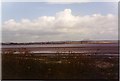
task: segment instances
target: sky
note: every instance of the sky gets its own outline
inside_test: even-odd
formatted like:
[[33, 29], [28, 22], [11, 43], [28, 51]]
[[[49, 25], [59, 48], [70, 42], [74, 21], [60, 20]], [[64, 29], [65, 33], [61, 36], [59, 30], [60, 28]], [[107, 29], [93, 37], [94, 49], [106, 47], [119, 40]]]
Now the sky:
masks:
[[58, 2], [56, 3], [61, 2], [118, 2], [120, 0], [2, 0], [2, 2], [29, 2], [27, 1], [32, 2]]
[[49, 41], [70, 41], [89, 40], [117, 40], [118, 38], [118, 21], [117, 17], [118, 13], [117, 8], [117, 3], [113, 2], [70, 2], [72, 3], [67, 2], [63, 3], [49, 2], [3, 2], [2, 5], [2, 41], [5, 42], [30, 42]]

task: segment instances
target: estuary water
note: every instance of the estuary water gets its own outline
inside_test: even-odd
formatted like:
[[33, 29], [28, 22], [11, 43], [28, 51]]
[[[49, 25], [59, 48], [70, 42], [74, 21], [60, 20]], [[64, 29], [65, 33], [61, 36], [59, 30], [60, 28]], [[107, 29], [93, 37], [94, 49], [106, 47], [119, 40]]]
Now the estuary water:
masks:
[[118, 46], [118, 44], [116, 43], [112, 44], [114, 43], [110, 44], [41, 44], [27, 45], [2, 45], [2, 48], [23, 48], [36, 47], [93, 47], [96, 46], [94, 47], [99, 46]]

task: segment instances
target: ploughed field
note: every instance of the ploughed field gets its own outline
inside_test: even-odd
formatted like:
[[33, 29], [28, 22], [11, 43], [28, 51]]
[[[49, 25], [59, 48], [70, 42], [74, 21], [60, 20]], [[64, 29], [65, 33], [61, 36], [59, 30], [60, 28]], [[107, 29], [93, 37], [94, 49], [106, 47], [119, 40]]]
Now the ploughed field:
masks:
[[103, 44], [58, 44], [60, 45], [56, 44], [36, 45], [2, 45], [2, 79], [105, 79], [118, 80], [118, 56], [119, 52], [118, 47], [118, 43], [105, 43]]

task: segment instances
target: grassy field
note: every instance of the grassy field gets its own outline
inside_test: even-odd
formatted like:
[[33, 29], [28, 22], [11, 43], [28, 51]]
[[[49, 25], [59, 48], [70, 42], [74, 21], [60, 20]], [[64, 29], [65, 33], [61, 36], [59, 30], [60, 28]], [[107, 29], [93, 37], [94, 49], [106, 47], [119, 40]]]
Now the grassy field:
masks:
[[38, 79], [112, 79], [117, 80], [118, 78], [118, 57], [109, 57], [93, 55], [89, 56], [85, 55], [81, 55], [77, 56], [75, 54], [67, 55], [68, 56], [64, 55], [48, 56], [50, 57], [44, 56], [35, 56], [32, 54], [2, 54], [2, 79]]

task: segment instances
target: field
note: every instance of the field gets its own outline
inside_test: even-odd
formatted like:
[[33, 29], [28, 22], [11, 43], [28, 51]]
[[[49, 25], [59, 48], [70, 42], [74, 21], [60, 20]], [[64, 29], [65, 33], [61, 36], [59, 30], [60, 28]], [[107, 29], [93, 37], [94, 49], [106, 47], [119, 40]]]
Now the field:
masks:
[[[77, 48], [73, 50], [73, 51], [77, 49], [80, 51], [76, 53], [74, 52], [62, 52], [50, 53], [49, 52], [47, 57], [47, 55], [44, 55], [48, 53], [40, 53], [37, 54], [30, 52], [27, 51], [23, 53], [24, 52], [19, 52], [19, 54], [15, 54], [14, 52], [7, 52], [2, 54], [2, 77], [4, 80], [9, 79], [40, 79], [44, 80], [47, 79], [80, 79], [84, 80], [95, 79], [105, 79], [114, 80], [112, 81], [118, 80], [118, 73], [119, 69], [118, 66], [119, 62], [118, 64], [119, 57], [118, 59], [118, 54], [112, 54], [114, 53], [118, 53], [118, 47], [111, 46], [107, 47], [98, 47], [97, 45], [98, 48], [95, 47], [94, 50], [91, 51], [93, 52], [84, 52], [80, 53], [81, 50], [82, 49], [77, 47]], [[93, 48], [92, 46], [89, 50], [89, 51]], [[96, 49], [100, 48], [96, 51], [98, 52], [95, 52]], [[88, 48], [85, 48], [86, 51], [86, 49], [88, 50]], [[106, 49], [110, 49], [109, 51]], [[106, 52], [105, 50], [107, 50], [107, 54]], [[5, 47], [4, 50], [6, 51]], [[17, 50], [19, 49], [14, 49]], [[83, 48], [82, 50], [84, 51]], [[102, 50], [101, 52], [99, 51]], [[12, 47], [11, 49], [13, 49]], [[112, 48], [112, 52], [111, 50]], [[66, 48], [67, 50], [67, 47]], [[48, 51], [48, 48], [47, 49]]]

